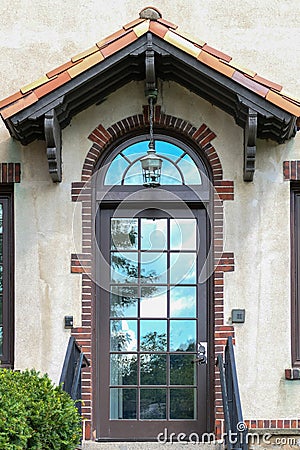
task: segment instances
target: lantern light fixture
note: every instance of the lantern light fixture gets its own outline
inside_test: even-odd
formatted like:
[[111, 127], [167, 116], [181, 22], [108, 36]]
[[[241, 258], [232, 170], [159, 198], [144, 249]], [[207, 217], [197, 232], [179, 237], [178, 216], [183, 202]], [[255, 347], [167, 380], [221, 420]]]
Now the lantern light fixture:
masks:
[[156, 154], [154, 137], [153, 128], [153, 96], [149, 96], [149, 104], [150, 114], [149, 118], [150, 134], [150, 138], [148, 148], [147, 155], [141, 158], [141, 162], [143, 174], [143, 185], [146, 187], [155, 187], [160, 186], [161, 169], [162, 165], [162, 159]]

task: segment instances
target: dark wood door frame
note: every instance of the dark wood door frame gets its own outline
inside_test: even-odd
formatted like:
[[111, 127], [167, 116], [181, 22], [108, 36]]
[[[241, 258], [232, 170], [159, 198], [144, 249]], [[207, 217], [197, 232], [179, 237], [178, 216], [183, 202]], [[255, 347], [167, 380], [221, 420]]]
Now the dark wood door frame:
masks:
[[[213, 365], [214, 361], [213, 323], [212, 316], [213, 307], [212, 286], [211, 280], [208, 280], [207, 285], [207, 304], [208, 324], [207, 333], [209, 344], [208, 354], [209, 362], [207, 369], [207, 391], [205, 408], [207, 411], [207, 421], [205, 425], [205, 429], [201, 430], [204, 432], [213, 430], [214, 418], [214, 369]], [[95, 404], [96, 420], [95, 424], [100, 422], [101, 399], [99, 397], [98, 387], [101, 382], [99, 378], [99, 367], [103, 369], [102, 360], [95, 361], [96, 375], [94, 388], [96, 392], [95, 399]], [[147, 424], [149, 432], [147, 436], [139, 436], [135, 429], [133, 440], [153, 440], [157, 434], [157, 427], [148, 420]], [[100, 310], [98, 302], [99, 296], [101, 293], [101, 287], [96, 287], [96, 323], [98, 323], [100, 319]], [[206, 222], [207, 243], [211, 243], [210, 236], [210, 224], [208, 219]], [[100, 211], [98, 211], [98, 217], [96, 221], [96, 233], [104, 232], [103, 227], [100, 231], [100, 222], [99, 217]], [[179, 427], [181, 432], [194, 432], [199, 433], [199, 429], [192, 430], [190, 426], [185, 430], [183, 426]], [[95, 340], [95, 355], [97, 355], [99, 350], [98, 343], [99, 335]], [[97, 429], [97, 436], [101, 436], [101, 430]], [[132, 422], [127, 424], [127, 426], [132, 428]], [[199, 375], [203, 368], [198, 369]], [[203, 205], [197, 205], [203, 209]], [[197, 207], [194, 202], [193, 207]], [[97, 325], [96, 327], [96, 337], [97, 335]], [[110, 207], [113, 205], [110, 201]], [[169, 432], [173, 432], [171, 428]], [[154, 437], [152, 433], [156, 433]], [[120, 437], [113, 440], [122, 438]]]

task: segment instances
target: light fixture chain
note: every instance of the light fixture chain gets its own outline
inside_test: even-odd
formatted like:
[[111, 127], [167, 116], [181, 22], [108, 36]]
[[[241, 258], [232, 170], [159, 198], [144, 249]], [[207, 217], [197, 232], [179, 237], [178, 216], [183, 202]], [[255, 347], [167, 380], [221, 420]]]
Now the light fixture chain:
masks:
[[150, 96], [149, 101], [150, 110], [149, 125], [150, 137], [149, 148], [154, 148], [154, 140], [153, 123], [153, 98], [151, 97]]

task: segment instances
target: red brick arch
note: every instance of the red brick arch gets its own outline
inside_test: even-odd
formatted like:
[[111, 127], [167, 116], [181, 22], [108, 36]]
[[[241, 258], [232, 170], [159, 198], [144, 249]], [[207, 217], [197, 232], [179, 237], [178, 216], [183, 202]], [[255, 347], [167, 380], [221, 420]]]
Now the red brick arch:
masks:
[[[117, 139], [133, 131], [145, 129], [149, 123], [149, 106], [144, 106], [143, 110], [143, 114], [137, 114], [123, 119], [106, 129], [100, 124], [94, 129], [89, 138], [94, 143], [87, 155], [84, 163], [81, 177], [82, 181], [88, 181], [92, 175], [96, 163], [103, 151]], [[171, 129], [179, 134], [186, 136], [197, 144], [205, 154], [212, 171], [214, 181], [219, 181], [223, 179], [222, 167], [217, 152], [210, 142], [217, 136], [203, 123], [198, 129], [189, 122], [179, 118], [162, 113], [160, 105], [156, 105], [154, 115], [154, 124], [166, 130]]]
[[[234, 328], [224, 322], [224, 273], [234, 271], [234, 253], [223, 251], [223, 201], [234, 199], [234, 186], [232, 181], [223, 180], [222, 166], [217, 151], [211, 143], [217, 136], [206, 124], [202, 124], [198, 127], [183, 119], [162, 113], [161, 106], [155, 105], [154, 124], [161, 129], [175, 131], [178, 136], [188, 137], [195, 145], [206, 159], [211, 169], [212, 181], [215, 189], [213, 210], [214, 214], [213, 238], [215, 267], [214, 276], [214, 331], [215, 355], [223, 352], [228, 336], [234, 336]], [[94, 129], [89, 138], [93, 143], [84, 161], [80, 182], [73, 182], [72, 187], [72, 200], [82, 202], [82, 254], [71, 254], [71, 273], [82, 273], [82, 326], [73, 329], [72, 333], [82, 347], [88, 358], [93, 361], [92, 349], [93, 307], [93, 282], [91, 278], [92, 262], [91, 233], [91, 200], [89, 196], [90, 190], [86, 187], [94, 172], [98, 161], [103, 152], [117, 140], [131, 132], [148, 129], [149, 119], [149, 106], [143, 106], [143, 114], [137, 114], [123, 119], [107, 128], [100, 124]], [[92, 389], [92, 366], [83, 372], [83, 396], [84, 404], [82, 408], [83, 415], [86, 419], [86, 438], [90, 439], [92, 435], [93, 412]], [[223, 415], [220, 383], [217, 370], [215, 376], [215, 423], [216, 433], [220, 436], [223, 420]]]

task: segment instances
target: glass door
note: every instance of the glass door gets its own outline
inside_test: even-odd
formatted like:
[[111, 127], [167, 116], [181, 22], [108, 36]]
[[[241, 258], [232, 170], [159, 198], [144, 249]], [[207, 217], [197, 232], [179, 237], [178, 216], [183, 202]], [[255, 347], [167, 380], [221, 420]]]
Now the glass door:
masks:
[[[205, 353], [207, 340], [207, 283], [199, 283], [199, 274], [206, 259], [206, 209], [197, 209], [187, 218], [177, 210], [176, 218], [155, 209], [150, 209], [131, 217], [117, 217], [113, 210], [102, 210], [100, 214], [99, 241], [107, 269], [103, 271], [97, 300], [99, 312], [96, 326], [98, 330], [97, 351], [99, 355], [97, 372], [99, 395], [99, 438], [112, 439], [143, 439], [156, 440], [158, 434], [167, 429], [169, 433], [201, 433], [206, 431], [207, 401], [207, 370]], [[110, 229], [109, 237], [100, 231]]]

